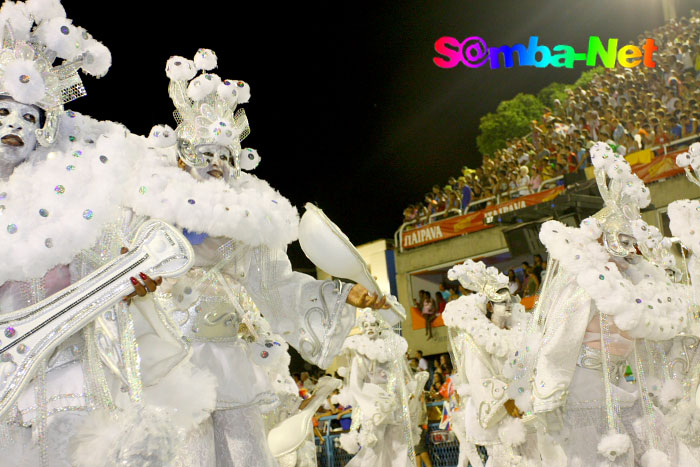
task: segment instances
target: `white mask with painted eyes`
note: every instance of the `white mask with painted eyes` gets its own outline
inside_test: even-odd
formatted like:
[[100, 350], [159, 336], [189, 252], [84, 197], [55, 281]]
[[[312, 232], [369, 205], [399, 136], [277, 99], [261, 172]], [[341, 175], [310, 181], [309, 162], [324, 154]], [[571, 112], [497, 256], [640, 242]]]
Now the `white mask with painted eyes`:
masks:
[[3, 165], [15, 167], [26, 160], [31, 152], [36, 148], [37, 142], [36, 131], [39, 127], [40, 110], [36, 107], [20, 103], [10, 99], [0, 99], [0, 161]]
[[190, 172], [197, 180], [204, 180], [212, 178], [220, 178], [229, 181], [234, 171], [234, 167], [231, 162], [231, 151], [225, 146], [214, 144], [204, 144], [196, 146], [197, 153], [209, 162], [207, 166], [198, 168], [192, 168]]
[[379, 323], [376, 321], [364, 321], [362, 324], [362, 329], [363, 333], [371, 339], [377, 338], [379, 334]]

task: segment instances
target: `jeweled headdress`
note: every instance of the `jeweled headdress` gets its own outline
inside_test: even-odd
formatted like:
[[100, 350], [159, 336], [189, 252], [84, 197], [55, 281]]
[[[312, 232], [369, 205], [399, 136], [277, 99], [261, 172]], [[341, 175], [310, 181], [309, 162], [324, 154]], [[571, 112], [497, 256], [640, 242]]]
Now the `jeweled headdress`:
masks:
[[[243, 109], [236, 109], [239, 104], [247, 103], [250, 97], [250, 88], [247, 83], [237, 80], [223, 80], [217, 75], [209, 72], [218, 66], [215, 52], [208, 49], [199, 49], [192, 61], [180, 56], [171, 57], [166, 64], [166, 74], [170, 79], [169, 94], [176, 108], [174, 115], [178, 126], [176, 130], [177, 143], [180, 156], [187, 165], [197, 168], [206, 166], [208, 162], [198, 147], [204, 145], [216, 144], [228, 148], [235, 161], [234, 166], [237, 171], [240, 167], [246, 170], [252, 170], [257, 165], [259, 158], [254, 150], [241, 148], [241, 142], [250, 132], [247, 118]], [[198, 71], [202, 72], [195, 77]]]
[[[79, 69], [98, 78], [106, 74], [111, 64], [111, 55], [107, 47], [93, 38], [87, 31], [74, 25], [67, 17], [64, 9], [59, 0], [28, 0], [24, 3], [7, 1], [0, 7], [0, 29], [3, 33], [0, 54], [0, 96], [6, 96], [24, 104], [37, 106], [46, 112], [44, 127], [36, 131], [39, 144], [47, 146], [54, 142], [58, 124], [58, 116], [63, 110], [63, 105], [85, 95], [86, 91], [78, 74]], [[53, 66], [58, 58], [61, 62]]]
[[458, 280], [464, 288], [473, 292], [484, 294], [491, 302], [502, 302], [510, 299], [509, 284], [509, 278], [493, 267], [488, 267], [482, 262], [475, 262], [467, 259], [464, 263], [453, 266], [448, 272], [448, 279], [453, 280]]
[[634, 236], [632, 223], [641, 218], [640, 209], [648, 206], [650, 202], [650, 193], [642, 181], [631, 171], [631, 167], [624, 157], [614, 152], [612, 148], [606, 143], [598, 142], [591, 147], [590, 152], [591, 160], [595, 168], [596, 181], [602, 198], [605, 204], [604, 208], [593, 216], [597, 219], [603, 232], [606, 248], [613, 254], [617, 256], [627, 256], [630, 251], [619, 244], [619, 234]]

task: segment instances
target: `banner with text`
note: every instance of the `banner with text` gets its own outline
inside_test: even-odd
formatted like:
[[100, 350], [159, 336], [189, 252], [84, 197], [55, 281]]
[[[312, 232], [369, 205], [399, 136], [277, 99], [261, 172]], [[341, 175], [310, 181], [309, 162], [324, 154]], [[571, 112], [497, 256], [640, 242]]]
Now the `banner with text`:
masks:
[[490, 206], [479, 211], [434, 222], [425, 226], [402, 233], [401, 243], [404, 249], [414, 248], [491, 227], [485, 223], [485, 219], [494, 216], [552, 200], [564, 191], [565, 187], [561, 186], [552, 189], [514, 199], [494, 206]]

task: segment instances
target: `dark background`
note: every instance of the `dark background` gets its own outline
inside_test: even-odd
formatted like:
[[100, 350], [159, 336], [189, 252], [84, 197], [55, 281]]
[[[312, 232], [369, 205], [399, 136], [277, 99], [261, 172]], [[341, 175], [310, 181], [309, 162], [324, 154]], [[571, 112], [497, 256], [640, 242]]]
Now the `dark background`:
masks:
[[[579, 64], [572, 70], [548, 68], [472, 69], [461, 66], [443, 71], [432, 63], [434, 41], [444, 35], [461, 39], [478, 34], [490, 46], [526, 44], [531, 35], [539, 36], [541, 45], [568, 44], [585, 53], [589, 35], [620, 39], [621, 45], [663, 22], [660, 0], [427, 1], [319, 2], [233, 2], [211, 1], [179, 2], [150, 0], [109, 3], [64, 0], [67, 15], [111, 49], [114, 63], [107, 76], [99, 80], [84, 78], [88, 96], [67, 106], [95, 117], [122, 122], [135, 133], [146, 134], [158, 122], [174, 126], [164, 67], [171, 54], [191, 58], [199, 47], [214, 49], [219, 58], [218, 74], [224, 79], [243, 79], [251, 85], [252, 99], [245, 107], [252, 131], [243, 144], [258, 149], [263, 160], [255, 172], [302, 209], [306, 201], [316, 202], [357, 244], [391, 236], [400, 225], [404, 206], [419, 201], [434, 183], [443, 184], [464, 165], [477, 166], [482, 161], [475, 144], [480, 117], [519, 92], [535, 93], [552, 81], [571, 83], [588, 67]], [[699, 0], [677, 0], [678, 17], [700, 6]], [[300, 252], [294, 248], [290, 255], [298, 261]]]

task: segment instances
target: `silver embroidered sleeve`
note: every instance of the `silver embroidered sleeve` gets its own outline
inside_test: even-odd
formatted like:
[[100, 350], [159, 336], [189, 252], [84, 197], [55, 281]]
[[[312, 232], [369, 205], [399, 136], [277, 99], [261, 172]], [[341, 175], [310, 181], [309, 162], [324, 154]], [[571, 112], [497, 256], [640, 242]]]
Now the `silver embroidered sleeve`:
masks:
[[308, 361], [325, 369], [341, 349], [345, 338], [354, 324], [355, 318], [354, 309], [345, 303], [352, 286], [339, 281], [317, 280], [308, 275], [293, 271], [287, 255], [282, 250], [273, 250], [263, 246], [254, 249], [247, 275], [241, 280], [263, 315], [271, 325], [273, 332], [281, 335]]

